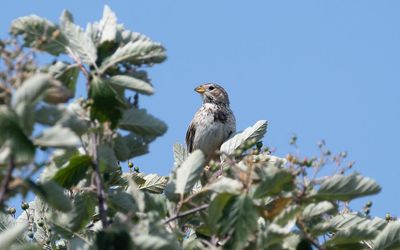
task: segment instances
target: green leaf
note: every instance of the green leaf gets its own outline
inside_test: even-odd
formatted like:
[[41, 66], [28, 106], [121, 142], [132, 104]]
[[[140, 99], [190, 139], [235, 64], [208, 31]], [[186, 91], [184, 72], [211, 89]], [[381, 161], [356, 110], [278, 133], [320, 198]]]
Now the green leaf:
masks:
[[121, 212], [125, 214], [130, 213], [137, 212], [138, 208], [132, 196], [125, 192], [117, 192], [109, 196], [108, 201], [109, 202], [111, 207], [112, 207], [116, 210]]
[[120, 122], [119, 127], [122, 129], [134, 132], [141, 135], [152, 136], [161, 136], [166, 132], [167, 128], [166, 124], [160, 120], [147, 113], [145, 109], [132, 108], [124, 112], [122, 120]]
[[148, 143], [152, 141], [154, 139], [153, 137], [149, 138], [140, 136], [134, 133], [129, 133], [129, 134], [125, 136], [121, 136], [120, 134], [117, 135], [113, 142], [113, 146], [117, 159], [121, 161], [125, 161], [130, 159], [136, 156], [139, 156], [145, 154], [149, 152], [148, 147]]
[[106, 165], [106, 169], [101, 169], [101, 172], [105, 173], [109, 173], [114, 171], [119, 170], [118, 159], [117, 159], [113, 150], [109, 145], [103, 144], [97, 146], [97, 153], [99, 161], [100, 164], [104, 164], [105, 167]]
[[143, 64], [156, 63], [160, 63], [166, 59], [165, 50], [161, 44], [153, 42], [148, 38], [142, 35], [140, 35], [135, 41], [131, 41], [116, 50], [113, 55], [106, 58], [102, 63], [100, 67], [100, 72], [104, 72], [110, 67], [118, 64], [124, 62], [128, 62], [133, 64], [139, 66]]
[[90, 156], [86, 155], [75, 155], [70, 158], [68, 163], [57, 171], [53, 178], [53, 180], [63, 187], [66, 188], [70, 188], [75, 185], [79, 183], [82, 179], [86, 177], [86, 173], [91, 166], [92, 162]]
[[56, 125], [47, 129], [43, 131], [43, 133], [38, 136], [34, 139], [34, 143], [39, 146], [48, 147], [56, 147], [60, 148], [69, 147], [75, 147], [80, 144], [80, 139], [75, 132], [70, 129], [71, 128], [63, 127], [57, 123]]
[[388, 223], [388, 224], [378, 235], [375, 239], [374, 242], [374, 249], [384, 250], [395, 249], [399, 249], [400, 247], [400, 222], [398, 221], [392, 221]]
[[235, 195], [228, 193], [220, 193], [212, 199], [208, 208], [208, 222], [212, 231], [215, 233], [219, 227], [219, 222], [223, 215], [223, 212], [225, 207], [228, 203], [228, 201]]
[[137, 92], [143, 94], [151, 95], [155, 92], [154, 91], [153, 87], [147, 82], [140, 79], [136, 78], [126, 75], [116, 75], [109, 78], [109, 83], [117, 86], [126, 88]]
[[163, 192], [168, 181], [168, 178], [164, 176], [160, 176], [156, 174], [151, 174], [144, 176], [145, 182], [144, 184], [138, 185], [139, 189], [142, 189], [150, 191], [154, 193], [161, 193]]
[[239, 194], [240, 192], [243, 188], [243, 184], [237, 180], [222, 176], [215, 182], [205, 186], [204, 188], [208, 190], [211, 190], [217, 193], [226, 193]]
[[250, 127], [241, 132], [236, 133], [235, 135], [223, 143], [220, 149], [222, 153], [223, 152], [229, 155], [233, 154], [243, 143], [254, 140], [255, 141], [260, 141], [263, 137], [266, 132], [267, 128], [267, 121], [265, 120], [260, 120]]
[[42, 183], [40, 183], [36, 184], [30, 181], [27, 181], [28, 184], [34, 192], [38, 195], [52, 207], [58, 210], [63, 212], [67, 212], [71, 210], [72, 207], [70, 199], [66, 196], [65, 191], [64, 189], [55, 182], [53, 181], [49, 181]]
[[76, 232], [80, 230], [86, 226], [91, 220], [95, 212], [96, 201], [94, 199], [92, 194], [84, 192], [82, 192], [77, 194], [74, 198], [72, 211], [68, 214], [69, 222], [69, 228], [74, 232]]
[[67, 41], [67, 45], [66, 50], [71, 56], [73, 58], [77, 61], [77, 57], [84, 63], [91, 64], [95, 64], [97, 57], [97, 50], [93, 42], [89, 36], [82, 30], [82, 28], [74, 24], [71, 19], [71, 15], [68, 11], [64, 11], [60, 18], [60, 28]]
[[102, 79], [98, 77], [94, 77], [90, 84], [89, 96], [93, 101], [90, 114], [92, 120], [97, 119], [101, 122], [111, 121], [111, 127], [115, 128], [118, 122], [122, 116], [122, 110], [125, 106], [124, 102], [118, 96], [114, 89]]
[[6, 160], [12, 154], [16, 163], [26, 163], [31, 161], [34, 157], [35, 152], [35, 148], [33, 144], [24, 132], [19, 124], [18, 117], [8, 106], [4, 105], [0, 105], [0, 143], [3, 147], [2, 148]]
[[246, 245], [248, 241], [250, 236], [253, 232], [257, 230], [257, 224], [258, 214], [256, 209], [253, 204], [252, 199], [246, 195], [242, 195], [240, 196], [235, 196], [229, 200], [228, 204], [224, 208], [223, 215], [220, 220], [220, 235], [228, 234], [232, 236], [226, 244], [227, 249], [243, 249]]
[[326, 213], [329, 213], [335, 210], [336, 208], [336, 206], [330, 202], [328, 201], [321, 201], [323, 202], [316, 203], [312, 203], [308, 205], [305, 207], [303, 212], [302, 215], [305, 220], [310, 220], [314, 217], [320, 216]]
[[200, 179], [204, 164], [205, 159], [203, 153], [199, 150], [195, 150], [197, 151], [192, 152], [188, 157], [176, 171], [176, 184], [175, 193], [183, 195], [191, 190], [194, 184]]
[[24, 40], [24, 46], [34, 48], [40, 50], [45, 51], [53, 55], [58, 55], [65, 52], [66, 39], [60, 31], [58, 26], [46, 19], [33, 15], [29, 16], [21, 17], [13, 21], [11, 25], [10, 33], [15, 36], [22, 35]]
[[330, 176], [322, 181], [319, 189], [312, 197], [319, 199], [330, 200], [337, 200], [348, 201], [360, 197], [374, 194], [379, 193], [381, 189], [379, 185], [373, 180], [367, 177], [364, 177], [357, 173], [353, 173], [347, 176], [340, 175], [336, 175]]
[[254, 193], [254, 198], [262, 198], [266, 196], [275, 195], [279, 194], [285, 187], [290, 186], [293, 182], [294, 178], [292, 174], [287, 170], [278, 168], [274, 166], [270, 166], [263, 169], [263, 174], [261, 182], [257, 187]]
[[27, 228], [27, 224], [25, 223], [16, 223], [14, 226], [0, 233], [0, 249], [9, 249], [10, 246], [14, 243], [15, 243], [16, 239], [25, 232]]

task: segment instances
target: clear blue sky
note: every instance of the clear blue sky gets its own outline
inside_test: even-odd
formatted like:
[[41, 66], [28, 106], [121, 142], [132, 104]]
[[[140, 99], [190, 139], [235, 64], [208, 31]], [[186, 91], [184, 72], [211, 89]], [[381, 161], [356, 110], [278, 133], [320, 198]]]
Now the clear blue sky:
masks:
[[[141, 98], [141, 105], [154, 115], [166, 121], [169, 126], [167, 134], [152, 144], [150, 154], [134, 160], [144, 172], [168, 173], [172, 165], [172, 145], [176, 142], [183, 142], [187, 126], [202, 101], [192, 88], [203, 82], [217, 82], [228, 90], [237, 121], [238, 129], [243, 129], [260, 119], [266, 119], [271, 123], [264, 143], [277, 147], [277, 154], [283, 156], [289, 151], [288, 141], [293, 132], [298, 133], [302, 153], [310, 155], [316, 152], [316, 142], [324, 137], [332, 151], [348, 150], [350, 159], [356, 160], [356, 170], [377, 180], [383, 187], [381, 194], [370, 198], [374, 203], [372, 214], [383, 216], [388, 211], [398, 216], [400, 211], [399, 192], [400, 162], [399, 158], [400, 128], [400, 1], [249, 1], [245, 4], [234, 1], [94, 1], [21, 1], [15, 0], [3, 5], [0, 11], [0, 36], [5, 36], [12, 19], [23, 15], [36, 14], [57, 22], [62, 9], [69, 9], [73, 14], [77, 23], [85, 27], [87, 22], [97, 20], [101, 17], [103, 6], [106, 2], [116, 12], [119, 19], [126, 27], [145, 34], [166, 46], [168, 55], [166, 62], [153, 68], [150, 73], [157, 92], [154, 96]], [[358, 209], [365, 200], [361, 200], [351, 207]]]

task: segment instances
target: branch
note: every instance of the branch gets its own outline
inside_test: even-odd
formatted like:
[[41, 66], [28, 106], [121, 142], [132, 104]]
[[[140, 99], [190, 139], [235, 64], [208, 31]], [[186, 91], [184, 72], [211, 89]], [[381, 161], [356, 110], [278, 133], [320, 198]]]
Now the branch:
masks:
[[12, 154], [10, 156], [9, 165], [6, 173], [0, 187], [0, 203], [1, 205], [4, 201], [6, 197], [7, 193], [9, 189], [8, 188], [9, 182], [10, 182], [12, 177], [12, 173], [15, 168], [15, 164], [14, 157]]
[[97, 158], [97, 147], [96, 149], [97, 144], [96, 135], [92, 134], [92, 138], [91, 146], [92, 148], [93, 166], [95, 177], [94, 179], [96, 188], [96, 193], [98, 201], [99, 211], [100, 218], [102, 222], [103, 228], [105, 228], [108, 226], [107, 213], [105, 205], [105, 197], [104, 190]]
[[319, 244], [319, 242], [312, 237], [307, 231], [306, 227], [303, 221], [299, 218], [296, 223], [299, 228], [302, 232], [305, 237], [316, 249], [321, 250], [326, 250], [326, 248], [325, 248]]
[[176, 219], [181, 218], [186, 216], [203, 210], [208, 208], [209, 204], [205, 204], [201, 206], [190, 210], [184, 211], [186, 212], [179, 213], [176, 215], [172, 217], [171, 217], [164, 221], [164, 224], [166, 224]]

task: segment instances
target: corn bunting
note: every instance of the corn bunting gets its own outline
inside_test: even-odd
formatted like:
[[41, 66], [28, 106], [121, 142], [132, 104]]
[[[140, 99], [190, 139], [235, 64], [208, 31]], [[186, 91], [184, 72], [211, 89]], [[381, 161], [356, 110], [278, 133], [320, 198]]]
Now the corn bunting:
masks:
[[236, 130], [236, 123], [234, 115], [230, 108], [228, 94], [221, 86], [212, 83], [208, 83], [199, 86], [194, 90], [202, 95], [203, 104], [195, 114], [190, 124], [186, 134], [186, 139], [187, 149], [189, 153], [199, 148], [205, 155], [207, 163], [212, 159], [218, 161], [218, 155], [216, 152], [224, 141], [228, 139]]

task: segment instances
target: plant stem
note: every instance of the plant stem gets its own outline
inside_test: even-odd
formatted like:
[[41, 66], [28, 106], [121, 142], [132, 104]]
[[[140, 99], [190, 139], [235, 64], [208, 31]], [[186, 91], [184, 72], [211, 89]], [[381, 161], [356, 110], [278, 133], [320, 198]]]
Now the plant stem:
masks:
[[94, 180], [96, 188], [96, 192], [98, 201], [99, 210], [100, 218], [102, 222], [103, 228], [105, 228], [108, 226], [107, 213], [105, 203], [105, 195], [102, 180], [100, 171], [98, 163], [97, 150], [97, 145], [96, 134], [92, 134], [91, 141], [91, 143], [93, 166], [95, 176]]
[[209, 205], [207, 204], [205, 204], [199, 207], [195, 208], [194, 208], [178, 214], [172, 217], [171, 217], [164, 221], [164, 224], [166, 224], [176, 219], [181, 218], [186, 216], [208, 208]]
[[15, 166], [14, 156], [11, 154], [10, 156], [9, 165], [7, 169], [6, 175], [5, 175], [0, 187], [0, 204], [2, 204], [6, 198], [7, 193], [9, 189], [8, 188], [9, 182], [11, 181], [12, 175], [13, 170], [14, 172]]

